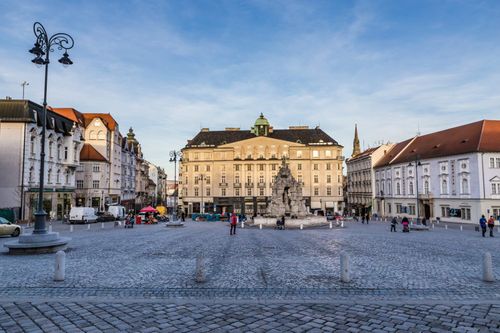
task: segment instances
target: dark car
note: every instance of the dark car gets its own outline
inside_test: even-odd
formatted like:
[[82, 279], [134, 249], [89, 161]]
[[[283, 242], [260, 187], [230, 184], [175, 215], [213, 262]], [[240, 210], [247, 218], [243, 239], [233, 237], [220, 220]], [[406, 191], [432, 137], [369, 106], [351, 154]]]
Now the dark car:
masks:
[[115, 219], [115, 217], [111, 214], [107, 212], [100, 212], [96, 213], [97, 217], [98, 215], [97, 222], [107, 222], [114, 221]]

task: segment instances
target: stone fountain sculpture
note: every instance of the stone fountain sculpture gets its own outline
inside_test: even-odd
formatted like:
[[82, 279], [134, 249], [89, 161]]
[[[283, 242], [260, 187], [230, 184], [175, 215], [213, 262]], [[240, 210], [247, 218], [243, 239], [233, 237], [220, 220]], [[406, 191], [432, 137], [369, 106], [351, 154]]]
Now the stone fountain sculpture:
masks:
[[271, 200], [267, 210], [267, 215], [272, 217], [287, 216], [291, 216], [297, 218], [302, 218], [308, 215], [307, 209], [305, 203], [305, 199], [303, 198], [301, 185], [292, 175], [288, 165], [286, 162], [286, 158], [284, 156], [281, 167], [274, 181]]

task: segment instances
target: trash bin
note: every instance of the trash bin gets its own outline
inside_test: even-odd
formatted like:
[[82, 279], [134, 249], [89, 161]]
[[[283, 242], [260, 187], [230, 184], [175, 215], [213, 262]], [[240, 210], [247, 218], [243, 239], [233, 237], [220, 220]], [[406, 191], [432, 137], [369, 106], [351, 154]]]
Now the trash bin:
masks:
[[142, 223], [142, 219], [140, 215], [137, 215], [135, 218], [135, 224], [140, 224]]

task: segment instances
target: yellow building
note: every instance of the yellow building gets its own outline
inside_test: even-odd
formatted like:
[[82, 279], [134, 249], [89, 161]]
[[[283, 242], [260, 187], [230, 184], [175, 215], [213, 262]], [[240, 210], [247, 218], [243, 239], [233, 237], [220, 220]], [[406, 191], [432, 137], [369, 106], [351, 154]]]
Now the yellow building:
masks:
[[237, 128], [227, 128], [223, 131], [211, 131], [205, 127], [182, 149], [182, 161], [180, 166], [179, 203], [185, 213], [235, 212], [250, 215], [263, 214], [271, 198], [273, 181], [285, 156], [294, 177], [303, 184], [303, 194], [310, 211], [319, 210], [335, 212], [343, 210], [342, 175], [342, 146], [318, 127], [311, 129], [306, 126], [291, 126], [287, 129], [273, 129], [266, 118], [261, 114], [250, 131]]

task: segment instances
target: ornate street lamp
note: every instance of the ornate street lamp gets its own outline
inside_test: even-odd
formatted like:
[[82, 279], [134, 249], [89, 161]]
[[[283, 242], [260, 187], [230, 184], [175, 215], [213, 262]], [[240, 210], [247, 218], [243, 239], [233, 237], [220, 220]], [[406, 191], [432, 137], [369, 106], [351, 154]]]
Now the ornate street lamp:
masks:
[[[415, 176], [416, 182], [415, 180], [416, 190], [416, 220], [417, 224], [420, 224], [419, 213], [419, 198], [418, 179], [418, 167], [422, 165], [420, 161], [420, 159], [419, 155], [416, 155], [415, 158]], [[408, 167], [413, 167], [413, 163], [411, 161], [408, 165]]]
[[[182, 162], [182, 152], [174, 150], [170, 152], [170, 162], [174, 162], [174, 206], [173, 215], [172, 217], [173, 221], [177, 221], [177, 211], [178, 201], [177, 203], [178, 197], [177, 174], [177, 161]], [[177, 190], [177, 195], [176, 193]]]
[[47, 110], [47, 88], [49, 57], [51, 52], [53, 52], [55, 47], [60, 50], [64, 49], [65, 51], [62, 58], [58, 59], [60, 63], [66, 66], [73, 64], [69, 57], [67, 50], [71, 49], [74, 45], [74, 40], [69, 34], [63, 33], [57, 33], [49, 37], [45, 29], [41, 23], [36, 22], [33, 27], [34, 33], [36, 37], [36, 41], [33, 48], [29, 52], [36, 55], [32, 62], [38, 65], [45, 65], [44, 96], [42, 118], [42, 132], [41, 145], [40, 162], [39, 189], [38, 206], [35, 215], [35, 226], [33, 232], [35, 234], [46, 234], [45, 221], [47, 213], [44, 211], [43, 204], [44, 179], [45, 157], [46, 116]]

